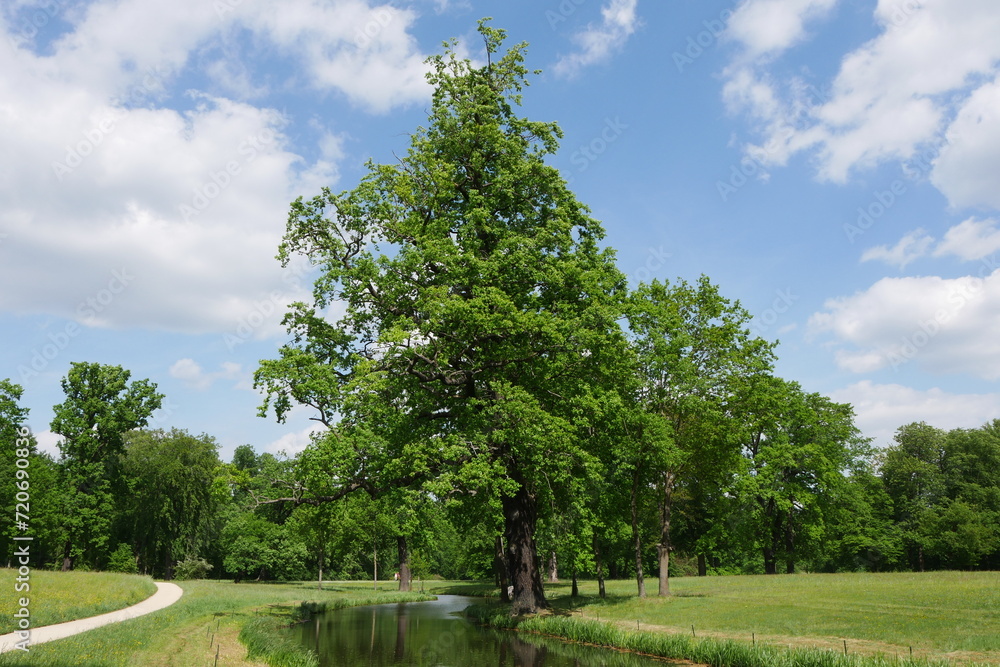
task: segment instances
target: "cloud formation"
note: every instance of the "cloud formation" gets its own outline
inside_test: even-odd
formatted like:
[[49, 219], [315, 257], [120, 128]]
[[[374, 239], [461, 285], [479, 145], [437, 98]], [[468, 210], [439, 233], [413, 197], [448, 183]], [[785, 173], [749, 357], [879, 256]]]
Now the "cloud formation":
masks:
[[577, 47], [576, 51], [560, 58], [554, 66], [554, 71], [560, 76], [573, 76], [586, 67], [608, 60], [613, 54], [624, 46], [628, 39], [641, 24], [636, 9], [638, 0], [609, 0], [608, 4], [601, 8], [602, 20], [597, 26], [592, 24], [582, 31], [575, 34], [572, 38]]
[[940, 429], [976, 428], [1000, 416], [1000, 393], [976, 394], [952, 394], [937, 388], [920, 390], [898, 384], [879, 384], [866, 380], [830, 393], [834, 401], [851, 403], [855, 407], [856, 423], [861, 431], [873, 439], [873, 444], [883, 447], [893, 444], [893, 436], [898, 428], [909, 423], [924, 421]]
[[[265, 104], [269, 82], [252, 78], [246, 65], [247, 54], [224, 48], [234, 31], [249, 31], [272, 52], [299, 62], [295, 83], [342, 95], [359, 108], [378, 114], [428, 97], [422, 54], [409, 32], [416, 16], [410, 11], [359, 0], [291, 0], [278, 6], [256, 0], [184, 1], [151, 5], [140, 0], [98, 0], [82, 6], [48, 3], [44, 12], [26, 3], [6, 6], [0, 20], [0, 149], [6, 158], [0, 164], [0, 281], [22, 287], [0, 292], [0, 309], [19, 314], [50, 314], [94, 327], [136, 327], [190, 333], [231, 333], [250, 319], [257, 320], [251, 335], [257, 339], [276, 333], [285, 304], [305, 297], [308, 289], [273, 260], [290, 200], [336, 183], [344, 155], [342, 134], [313, 123], [315, 154], [305, 159], [286, 134], [289, 117]], [[177, 94], [178, 84], [204, 71], [204, 87]]]
[[880, 32], [872, 39], [842, 56], [836, 76], [829, 82], [776, 74], [775, 61], [806, 38], [806, 26], [831, 14], [834, 0], [744, 1], [731, 18], [726, 35], [738, 48], [725, 72], [724, 97], [732, 111], [748, 114], [762, 138], [759, 143], [748, 142], [746, 152], [762, 157], [766, 164], [783, 165], [795, 153], [806, 152], [814, 158], [819, 179], [845, 183], [853, 173], [889, 161], [905, 161], [930, 144], [943, 144], [930, 179], [955, 206], [1000, 206], [1000, 193], [988, 176], [1000, 167], [1000, 58], [1000, 14], [990, 0], [879, 0], [872, 16]]

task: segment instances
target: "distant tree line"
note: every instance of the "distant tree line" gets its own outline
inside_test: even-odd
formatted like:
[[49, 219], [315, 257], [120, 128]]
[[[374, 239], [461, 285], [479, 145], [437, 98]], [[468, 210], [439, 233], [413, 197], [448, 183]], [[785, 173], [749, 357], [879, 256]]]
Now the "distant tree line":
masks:
[[[14, 524], [16, 460], [9, 446], [0, 458], [0, 486], [5, 501], [0, 526], [6, 565], [13, 562], [14, 535], [31, 534], [35, 567], [96, 569], [147, 573], [159, 577], [224, 577], [236, 580], [373, 579], [384, 581], [402, 572], [406, 584], [425, 577], [504, 580], [502, 521], [498, 508], [458, 494], [448, 497], [407, 490], [376, 498], [363, 491], [318, 504], [268, 501], [324, 475], [321, 440], [294, 458], [280, 458], [240, 445], [229, 463], [220, 460], [215, 439], [178, 430], [130, 429], [114, 435], [100, 428], [85, 428], [64, 436], [58, 459], [30, 448], [31, 524], [25, 533]], [[772, 378], [773, 412], [766, 420], [759, 409], [741, 437], [725, 472], [680, 466], [671, 501], [671, 576], [815, 572], [1000, 569], [1000, 419], [976, 429], [941, 430], [920, 422], [900, 427], [892, 447], [872, 450], [852, 432], [850, 408]], [[584, 479], [576, 503], [544, 505], [538, 517], [538, 548], [546, 578], [622, 578], [660, 575], [664, 489], [650, 478], [633, 490], [629, 451], [609, 447], [600, 478]], [[95, 396], [115, 407], [125, 397], [146, 396], [145, 411], [153, 405], [154, 384], [127, 382], [128, 372], [116, 367], [75, 363], [65, 384], [69, 394], [52, 423], [65, 424], [68, 414], [84, 415]], [[0, 380], [0, 433], [8, 444], [27, 418], [19, 385]], [[89, 464], [92, 476], [84, 478], [80, 439], [98, 431], [108, 441], [96, 442]]]

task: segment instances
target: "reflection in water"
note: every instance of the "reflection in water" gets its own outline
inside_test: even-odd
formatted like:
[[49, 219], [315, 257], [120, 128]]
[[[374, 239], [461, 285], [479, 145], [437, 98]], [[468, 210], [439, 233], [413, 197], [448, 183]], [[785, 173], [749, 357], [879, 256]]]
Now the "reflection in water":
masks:
[[317, 615], [312, 621], [292, 628], [303, 643], [317, 652], [323, 667], [377, 667], [395, 665], [409, 665], [423, 667], [467, 667], [489, 665], [500, 667], [645, 667], [665, 664], [655, 659], [514, 633], [489, 630], [472, 625], [461, 614], [462, 609], [478, 600], [461, 596], [440, 596], [436, 602], [392, 604], [336, 610]]

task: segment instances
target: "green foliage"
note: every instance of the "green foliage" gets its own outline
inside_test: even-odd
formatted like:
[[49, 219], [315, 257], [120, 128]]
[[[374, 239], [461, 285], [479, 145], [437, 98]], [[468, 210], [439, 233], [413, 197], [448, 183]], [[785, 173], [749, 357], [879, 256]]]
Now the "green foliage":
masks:
[[[300, 253], [323, 271], [315, 283], [313, 304], [295, 303], [284, 320], [293, 338], [276, 360], [262, 362], [254, 381], [268, 395], [262, 410], [283, 419], [294, 402], [312, 406], [327, 426], [338, 413], [343, 421], [318, 444], [320, 454], [336, 470], [337, 489], [312, 493], [314, 501], [331, 500], [361, 488], [375, 495], [400, 487], [426, 488], [439, 497], [456, 492], [506, 499], [510, 555], [526, 568], [528, 578], [514, 585], [526, 609], [540, 604], [541, 589], [534, 569], [533, 516], [545, 493], [568, 483], [588, 456], [577, 435], [584, 404], [607, 383], [609, 366], [620, 352], [619, 300], [624, 278], [614, 264], [612, 251], [597, 246], [604, 232], [545, 159], [555, 150], [561, 133], [555, 124], [527, 120], [514, 113], [526, 80], [523, 44], [499, 56], [504, 31], [480, 24], [490, 63], [480, 68], [450, 51], [430, 58], [429, 82], [435, 87], [428, 125], [412, 135], [410, 148], [397, 164], [370, 165], [357, 188], [337, 195], [325, 188], [319, 196], [294, 201], [279, 256], [284, 263]], [[345, 313], [332, 323], [324, 318], [328, 305], [343, 301]]]
[[264, 518], [250, 512], [238, 516], [227, 524], [222, 533], [225, 570], [235, 575], [236, 581], [252, 577], [258, 580], [278, 579], [283, 580], [303, 579], [305, 575], [306, 548], [285, 526], [272, 523]]
[[118, 527], [136, 544], [142, 570], [169, 577], [169, 568], [180, 556], [199, 553], [214, 536], [218, 498], [214, 488], [215, 475], [220, 465], [215, 439], [207, 435], [196, 437], [182, 430], [133, 431], [126, 436], [122, 468], [128, 491], [124, 499]]
[[174, 577], [178, 580], [183, 580], [204, 579], [213, 568], [205, 559], [189, 556], [182, 561], [178, 562], [174, 569]]
[[106, 570], [110, 572], [115, 572], [133, 574], [139, 573], [134, 552], [131, 546], [126, 543], [121, 543], [110, 556]]
[[106, 557], [111, 523], [115, 514], [116, 490], [120, 490], [122, 458], [126, 433], [145, 425], [154, 411], [160, 407], [163, 395], [156, 392], [156, 385], [144, 379], [129, 383], [131, 373], [121, 367], [75, 361], [61, 384], [66, 397], [64, 403], [54, 406], [55, 415], [51, 423], [52, 432], [64, 436], [59, 445], [62, 455], [60, 462], [65, 489], [63, 526], [67, 536], [63, 550], [64, 568], [68, 568], [75, 558], [82, 556], [85, 562], [93, 566], [102, 565]]

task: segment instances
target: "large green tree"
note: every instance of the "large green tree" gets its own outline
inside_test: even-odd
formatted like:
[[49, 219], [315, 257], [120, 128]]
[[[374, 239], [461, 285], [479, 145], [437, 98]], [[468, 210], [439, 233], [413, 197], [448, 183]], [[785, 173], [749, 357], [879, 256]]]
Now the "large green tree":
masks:
[[794, 573], [796, 561], [806, 555], [806, 547], [817, 548], [824, 535], [826, 517], [836, 516], [834, 503], [847, 484], [845, 473], [866, 450], [867, 441], [863, 439], [854, 424], [853, 408], [847, 404], [838, 404], [819, 394], [804, 392], [798, 384], [777, 378], [763, 378], [748, 395], [755, 407], [748, 415], [749, 436], [744, 448], [747, 468], [736, 486], [746, 502], [747, 514], [756, 526], [756, 536], [763, 555], [765, 574], [776, 574], [779, 560], [784, 560], [786, 572]]
[[880, 464], [881, 477], [894, 506], [894, 519], [903, 532], [910, 563], [914, 570], [925, 571], [928, 552], [933, 549], [934, 533], [936, 521], [934, 510], [947, 496], [946, 480], [943, 471], [945, 454], [946, 432], [921, 422], [908, 424], [899, 428], [895, 436], [896, 444], [885, 451]]
[[[676, 501], [681, 491], [692, 497], [692, 488], [724, 485], [737, 470], [739, 457], [739, 434], [733, 416], [751, 379], [770, 370], [773, 344], [749, 335], [750, 315], [740, 304], [726, 299], [704, 275], [693, 285], [682, 280], [673, 285], [656, 280], [639, 286], [630, 299], [628, 317], [630, 337], [637, 361], [639, 382], [634, 392], [647, 420], [654, 419], [662, 425], [659, 435], [647, 426], [641, 430], [647, 445], [636, 450], [638, 457], [633, 463], [637, 476], [645, 469], [657, 491], [659, 515], [659, 537], [657, 547], [660, 596], [669, 595], [669, 557], [673, 546], [672, 529]], [[701, 494], [702, 504], [708, 503], [709, 495]]]
[[129, 431], [145, 426], [153, 412], [160, 407], [163, 396], [156, 391], [156, 385], [146, 380], [129, 381], [131, 373], [122, 367], [75, 361], [61, 384], [66, 397], [64, 402], [54, 407], [55, 415], [51, 423], [51, 431], [64, 437], [59, 443], [65, 490], [64, 525], [67, 535], [63, 550], [62, 570], [70, 570], [75, 559], [83, 555], [92, 566], [100, 566], [99, 561], [106, 556], [116, 505], [115, 490], [121, 491], [121, 459], [124, 452], [124, 438]]
[[[428, 125], [414, 133], [409, 151], [394, 164], [371, 165], [357, 188], [339, 195], [329, 192], [293, 204], [279, 256], [286, 263], [296, 254], [306, 255], [323, 273], [315, 282], [313, 304], [296, 304], [285, 320], [294, 338], [276, 361], [263, 363], [256, 377], [281, 417], [293, 401], [315, 406], [326, 424], [340, 416], [345, 433], [326, 440], [344, 462], [343, 490], [365, 487], [376, 494], [401, 485], [432, 484], [438, 497], [455, 489], [500, 495], [515, 612], [532, 612], [544, 604], [534, 536], [538, 513], [550, 486], [562, 484], [583, 454], [576, 418], [589, 396], [596, 392], [620, 341], [618, 291], [624, 282], [609, 250], [598, 246], [604, 232], [545, 158], [556, 150], [561, 133], [556, 124], [526, 120], [515, 113], [526, 78], [523, 43], [501, 54], [504, 32], [481, 22], [480, 31], [486, 46], [486, 64], [479, 68], [450, 49], [430, 59], [428, 80], [434, 89]], [[364, 429], [378, 437], [350, 435], [350, 429]]]
[[133, 431], [126, 436], [123, 470], [127, 493], [121, 504], [120, 520], [123, 537], [134, 549], [141, 572], [154, 572], [161, 576], [170, 577], [176, 561], [189, 557], [196, 558], [214, 533], [216, 506], [223, 496], [215, 483], [217, 470], [220, 464], [214, 439], [208, 435], [194, 436], [182, 430]]

